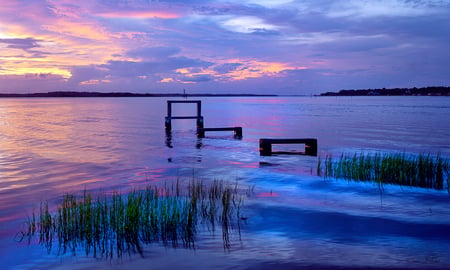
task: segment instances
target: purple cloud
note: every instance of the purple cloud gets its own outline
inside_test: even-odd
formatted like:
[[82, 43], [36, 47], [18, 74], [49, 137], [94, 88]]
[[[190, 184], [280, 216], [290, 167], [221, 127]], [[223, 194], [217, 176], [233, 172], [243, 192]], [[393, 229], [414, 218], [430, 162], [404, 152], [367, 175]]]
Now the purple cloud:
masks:
[[214, 77], [210, 75], [195, 75], [191, 76], [184, 76], [179, 79], [183, 82], [204, 82], [213, 81], [214, 79]]
[[141, 62], [129, 61], [110, 61], [106, 64], [100, 66], [100, 67], [108, 70], [108, 74], [113, 76], [124, 77], [134, 77], [139, 76], [150, 75], [156, 73], [172, 72], [179, 68], [194, 67], [207, 67], [211, 65], [211, 63], [204, 61], [196, 59], [192, 59], [185, 57], [170, 57], [165, 59], [162, 61]]
[[222, 64], [215, 67], [214, 70], [218, 72], [219, 73], [227, 73], [231, 71], [235, 70], [239, 67], [243, 65], [242, 63], [224, 63], [226, 64]]
[[138, 58], [163, 60], [176, 54], [180, 52], [180, 48], [172, 47], [143, 47], [139, 48], [133, 49], [127, 52], [127, 56]]

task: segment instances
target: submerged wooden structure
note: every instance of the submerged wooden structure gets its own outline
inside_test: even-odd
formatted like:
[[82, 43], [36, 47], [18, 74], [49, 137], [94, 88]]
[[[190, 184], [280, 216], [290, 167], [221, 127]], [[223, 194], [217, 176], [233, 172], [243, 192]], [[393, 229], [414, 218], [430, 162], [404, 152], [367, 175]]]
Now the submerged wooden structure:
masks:
[[[201, 100], [168, 100], [167, 103], [167, 115], [165, 118], [165, 128], [170, 131], [172, 127], [172, 120], [175, 119], [196, 119], [196, 123], [197, 129], [199, 128], [203, 128], [204, 126], [204, 120], [202, 115], [201, 114]], [[175, 103], [191, 103], [196, 104], [197, 110], [197, 114], [194, 116], [173, 116], [172, 113], [172, 104], [174, 104]]]
[[[204, 138], [206, 132], [229, 131], [234, 131], [234, 138], [241, 139], [242, 137], [242, 127], [222, 127], [204, 128], [204, 119], [201, 113], [201, 100], [167, 100], [167, 115], [165, 119], [166, 137], [167, 135], [166, 145], [171, 148], [171, 138], [172, 120], [177, 119], [196, 119], [197, 134], [198, 138]], [[313, 138], [263, 138], [259, 140], [259, 150], [261, 156], [268, 156], [276, 154], [300, 154], [312, 156], [317, 156], [318, 149], [317, 144], [317, 139]], [[196, 104], [196, 115], [186, 116], [172, 116], [172, 104], [185, 104], [187, 103]], [[304, 151], [284, 152], [275, 152], [271, 149], [273, 144], [304, 144]]]
[[[242, 127], [222, 127], [208, 128], [204, 128], [204, 119], [201, 113], [201, 100], [167, 100], [167, 115], [165, 118], [165, 124], [166, 132], [171, 132], [172, 124], [172, 119], [196, 119], [197, 134], [199, 138], [205, 138], [205, 132], [218, 131], [234, 131], [234, 138], [242, 138]], [[190, 116], [172, 116], [172, 104], [184, 104], [189, 103], [196, 104], [196, 115]]]
[[[259, 140], [259, 148], [261, 156], [269, 156], [275, 154], [300, 154], [313, 156], [317, 156], [318, 147], [317, 146], [317, 139], [313, 138], [299, 138], [291, 139], [275, 138], [277, 139], [269, 138], [263, 138]], [[305, 152], [272, 152], [272, 144], [305, 144]]]

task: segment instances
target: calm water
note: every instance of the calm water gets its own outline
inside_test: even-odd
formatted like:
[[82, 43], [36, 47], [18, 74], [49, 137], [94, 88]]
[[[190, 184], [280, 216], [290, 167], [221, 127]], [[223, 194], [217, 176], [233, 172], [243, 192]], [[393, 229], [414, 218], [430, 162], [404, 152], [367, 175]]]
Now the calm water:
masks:
[[[276, 97], [272, 98], [202, 98], [202, 113], [205, 119], [205, 127], [243, 126], [243, 140], [236, 140], [227, 132], [206, 134], [206, 138], [198, 139], [195, 134], [195, 120], [174, 120], [172, 134], [168, 138], [164, 130], [166, 98], [0, 99], [0, 264], [3, 269], [89, 269], [96, 268], [151, 269], [181, 268], [212, 269], [263, 269], [311, 266], [434, 268], [450, 268], [450, 197], [447, 192], [389, 186], [381, 193], [375, 184], [350, 183], [344, 180], [325, 180], [314, 175], [317, 158], [297, 155], [261, 157], [258, 151], [260, 137], [312, 137], [318, 139], [320, 153], [388, 152], [431, 153], [450, 158], [450, 98], [444, 97]], [[170, 249], [155, 244], [145, 247], [145, 257], [127, 256], [120, 261], [98, 260], [80, 254], [57, 256], [53, 249], [49, 255], [43, 246], [15, 242], [15, 235], [22, 228], [27, 217], [44, 199], [54, 204], [66, 192], [128, 190], [132, 188], [181, 178], [190, 179], [193, 175], [206, 181], [220, 179], [254, 187], [254, 195], [247, 199], [244, 210], [248, 219], [242, 228], [241, 235], [233, 237], [231, 248], [224, 251], [220, 236], [208, 233], [199, 236], [196, 250]], [[195, 114], [195, 106], [175, 104], [174, 114]], [[298, 150], [294, 144], [279, 150]]]

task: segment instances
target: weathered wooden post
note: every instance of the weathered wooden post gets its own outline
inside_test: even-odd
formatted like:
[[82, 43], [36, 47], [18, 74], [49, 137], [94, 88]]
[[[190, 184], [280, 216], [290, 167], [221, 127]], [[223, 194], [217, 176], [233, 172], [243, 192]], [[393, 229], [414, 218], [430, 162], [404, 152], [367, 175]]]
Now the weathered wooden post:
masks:
[[242, 138], [243, 136], [242, 127], [235, 127], [234, 130], [234, 136], [238, 138]]
[[197, 104], [197, 117], [201, 117], [202, 113], [201, 115], [201, 101], [199, 100], [194, 102], [198, 103]]
[[263, 156], [268, 156], [272, 155], [272, 146], [271, 142], [267, 139], [260, 139], [259, 142], [259, 147], [260, 155]]
[[173, 102], [174, 101], [169, 101], [168, 99], [167, 104], [167, 117], [171, 117], [172, 115], [172, 109], [171, 105]]
[[317, 139], [305, 139], [305, 155], [316, 156], [318, 152]]
[[203, 116], [199, 116], [196, 121], [197, 130], [204, 127], [204, 120]]
[[165, 126], [166, 130], [171, 130], [171, 117], [165, 117]]
[[166, 130], [171, 130], [171, 120], [172, 112], [171, 103], [172, 105], [171, 101], [167, 101], [167, 116], [165, 118], [165, 126]]

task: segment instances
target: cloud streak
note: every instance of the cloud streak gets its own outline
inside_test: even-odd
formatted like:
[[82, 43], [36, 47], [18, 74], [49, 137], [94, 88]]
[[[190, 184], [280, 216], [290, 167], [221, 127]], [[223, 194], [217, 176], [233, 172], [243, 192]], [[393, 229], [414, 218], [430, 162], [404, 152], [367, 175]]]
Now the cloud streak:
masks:
[[159, 92], [173, 92], [188, 87], [190, 92], [241, 92], [299, 94], [307, 94], [346, 88], [413, 87], [433, 85], [450, 85], [449, 53], [450, 37], [446, 33], [450, 27], [450, 2], [435, 0], [383, 0], [367, 1], [308, 0], [298, 1], [292, 0], [260, 1], [214, 0], [177, 1], [171, 0], [149, 1], [143, 0], [89, 1], [51, 0], [21, 1], [3, 0], [0, 11], [0, 92], [21, 92], [53, 90]]
[[21, 49], [27, 51], [33, 48], [37, 48], [41, 46], [38, 44], [38, 40], [31, 38], [7, 38], [5, 39], [0, 39], [0, 43], [7, 44], [7, 48], [12, 49]]

